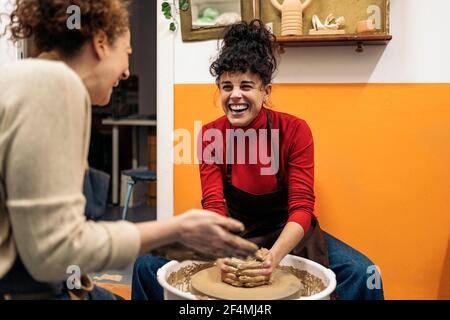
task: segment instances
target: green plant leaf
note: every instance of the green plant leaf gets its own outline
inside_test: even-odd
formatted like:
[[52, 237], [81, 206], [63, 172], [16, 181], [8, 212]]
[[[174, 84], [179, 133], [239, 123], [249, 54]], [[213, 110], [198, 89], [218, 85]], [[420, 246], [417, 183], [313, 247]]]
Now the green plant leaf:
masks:
[[187, 0], [179, 0], [179, 6], [181, 10], [185, 11], [189, 9], [189, 1]]
[[171, 7], [169, 3], [167, 2], [163, 2], [162, 5], [162, 11], [166, 19], [170, 19], [172, 18]]
[[170, 4], [167, 2], [163, 2], [162, 5], [162, 9], [163, 13], [167, 8], [170, 8]]
[[165, 18], [170, 20], [172, 17], [172, 16], [171, 12], [164, 12], [164, 14]]
[[170, 29], [171, 31], [175, 31], [176, 30], [176, 26], [174, 22], [173, 21], [170, 25]]

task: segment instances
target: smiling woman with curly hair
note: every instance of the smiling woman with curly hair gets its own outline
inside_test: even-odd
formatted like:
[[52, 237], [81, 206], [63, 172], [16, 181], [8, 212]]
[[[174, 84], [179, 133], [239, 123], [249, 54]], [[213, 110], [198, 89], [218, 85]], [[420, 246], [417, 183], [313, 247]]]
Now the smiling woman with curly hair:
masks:
[[[373, 290], [367, 287], [368, 271], [374, 264], [363, 254], [321, 229], [318, 218], [315, 213], [314, 172], [314, 142], [312, 132], [306, 121], [295, 116], [274, 110], [268, 103], [272, 92], [272, 81], [278, 65], [278, 46], [274, 35], [268, 31], [259, 19], [249, 22], [243, 21], [229, 26], [224, 35], [217, 58], [211, 64], [210, 71], [217, 84], [223, 116], [203, 126], [200, 136], [197, 153], [202, 160], [199, 165], [203, 209], [215, 212], [219, 215], [235, 218], [243, 222], [246, 229], [239, 235], [265, 249], [259, 251], [260, 261], [246, 265], [245, 261], [230, 259], [220, 259], [217, 263], [222, 281], [235, 286], [256, 286], [268, 284], [274, 271], [288, 254], [307, 258], [332, 269], [337, 279], [336, 293], [333, 298], [362, 300], [385, 298], [382, 286]], [[139, 258], [135, 265], [132, 286], [132, 296], [137, 299], [163, 299], [163, 289], [157, 285], [157, 270], [169, 261], [162, 257], [145, 256]], [[237, 270], [236, 261], [243, 264], [245, 278]], [[217, 144], [219, 136], [225, 138]]]
[[[75, 275], [106, 270], [122, 269], [132, 264], [139, 254], [173, 242], [179, 241], [201, 252], [218, 257], [233, 255], [245, 256], [256, 251], [255, 245], [228, 232], [241, 230], [244, 226], [236, 220], [219, 217], [211, 212], [196, 210], [168, 221], [133, 224], [125, 221], [96, 223], [85, 219], [85, 200], [82, 189], [90, 137], [91, 105], [104, 105], [108, 103], [113, 89], [120, 81], [129, 77], [129, 57], [131, 51], [127, 1], [117, 0], [17, 0], [8, 29], [14, 42], [31, 37], [40, 54], [37, 59], [28, 59], [1, 66], [0, 89], [0, 299], [114, 299], [112, 294], [92, 285], [87, 276], [78, 277], [81, 283], [73, 282]], [[70, 30], [67, 26], [70, 7], [78, 5], [81, 25], [79, 29]]]

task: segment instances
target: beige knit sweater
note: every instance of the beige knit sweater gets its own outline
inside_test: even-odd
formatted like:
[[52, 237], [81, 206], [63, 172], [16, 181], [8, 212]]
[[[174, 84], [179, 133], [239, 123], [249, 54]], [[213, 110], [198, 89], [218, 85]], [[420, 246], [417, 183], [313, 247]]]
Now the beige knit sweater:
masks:
[[91, 104], [87, 90], [79, 76], [64, 63], [37, 59], [31, 59], [0, 66], [0, 279], [7, 273], [19, 255], [30, 274], [37, 280], [44, 282], [64, 281], [68, 277], [67, 268], [73, 265], [80, 266], [82, 274], [108, 269], [119, 269], [130, 265], [138, 255], [140, 240], [137, 228], [129, 222], [99, 223], [86, 221], [84, 214], [85, 199], [82, 193], [82, 186], [90, 136]]

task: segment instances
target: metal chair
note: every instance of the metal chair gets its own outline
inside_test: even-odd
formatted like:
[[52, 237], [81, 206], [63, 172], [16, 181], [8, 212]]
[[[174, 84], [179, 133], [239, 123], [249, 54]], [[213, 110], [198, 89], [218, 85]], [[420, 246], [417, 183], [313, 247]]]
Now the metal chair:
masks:
[[135, 185], [139, 182], [142, 181], [147, 182], [151, 182], [156, 181], [156, 172], [148, 170], [143, 170], [145, 171], [139, 170], [140, 171], [136, 170], [137, 171], [130, 171], [124, 174], [127, 176], [131, 178], [128, 183], [128, 187], [122, 214], [122, 220], [126, 220], [127, 218], [129, 202]]

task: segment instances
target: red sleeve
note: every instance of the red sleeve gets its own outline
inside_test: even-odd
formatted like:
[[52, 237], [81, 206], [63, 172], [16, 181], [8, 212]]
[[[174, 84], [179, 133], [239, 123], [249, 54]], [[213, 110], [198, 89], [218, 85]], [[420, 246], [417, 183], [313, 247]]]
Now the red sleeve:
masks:
[[289, 150], [288, 167], [288, 173], [287, 171], [289, 190], [289, 217], [288, 222], [298, 222], [303, 228], [306, 235], [311, 225], [311, 221], [314, 216], [315, 195], [314, 194], [314, 147], [312, 133], [306, 122], [302, 121], [295, 129], [291, 137], [292, 138], [287, 140], [292, 142]]
[[[223, 179], [222, 170], [220, 164], [215, 163], [213, 159], [210, 157], [213, 148], [212, 141], [205, 141], [202, 139], [198, 144], [198, 148], [197, 153], [200, 160], [200, 173], [202, 193], [202, 201], [201, 201], [203, 209], [215, 212], [223, 216], [227, 216], [225, 208], [225, 205], [223, 189]], [[199, 137], [199, 141], [202, 137], [204, 131], [208, 128], [203, 127]]]

